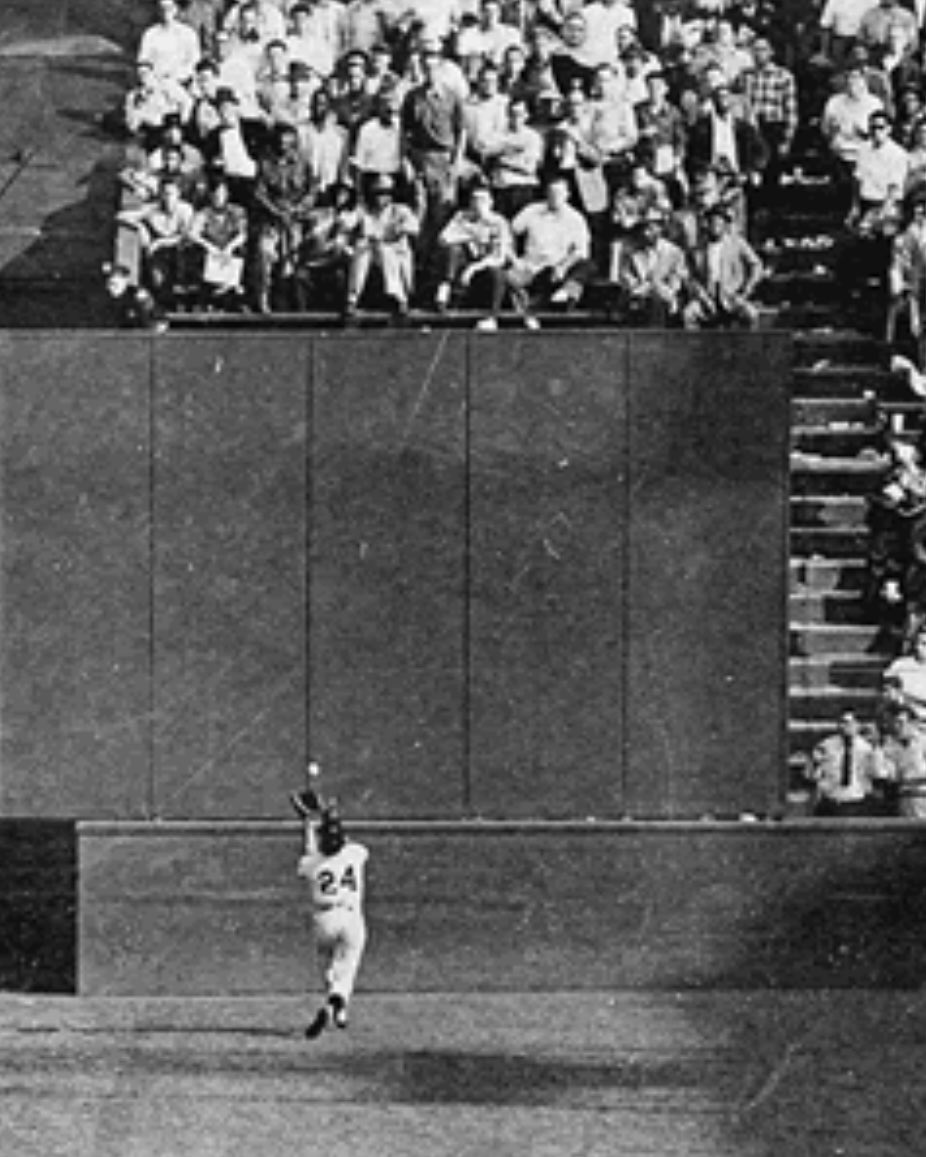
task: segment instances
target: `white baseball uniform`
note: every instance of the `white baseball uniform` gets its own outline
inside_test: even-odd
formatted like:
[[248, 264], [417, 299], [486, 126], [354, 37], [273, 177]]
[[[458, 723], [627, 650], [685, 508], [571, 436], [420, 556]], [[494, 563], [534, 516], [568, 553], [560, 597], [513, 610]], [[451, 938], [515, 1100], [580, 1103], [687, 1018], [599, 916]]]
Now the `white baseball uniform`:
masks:
[[328, 996], [341, 996], [346, 1003], [351, 997], [365, 946], [367, 935], [363, 909], [365, 867], [369, 850], [361, 844], [348, 840], [336, 854], [327, 856], [318, 851], [309, 851], [299, 859], [298, 874], [310, 883], [313, 930]]

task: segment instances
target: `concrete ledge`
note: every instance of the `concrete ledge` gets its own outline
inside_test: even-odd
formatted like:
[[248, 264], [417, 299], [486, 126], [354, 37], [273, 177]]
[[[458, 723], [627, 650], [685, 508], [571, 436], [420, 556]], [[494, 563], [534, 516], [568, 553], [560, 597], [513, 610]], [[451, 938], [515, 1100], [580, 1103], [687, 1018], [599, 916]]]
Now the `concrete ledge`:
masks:
[[[351, 829], [371, 850], [368, 907], [372, 939], [361, 982], [368, 991], [540, 991], [601, 989], [906, 987], [920, 985], [926, 959], [926, 827], [900, 822], [427, 824], [357, 823]], [[294, 870], [299, 852], [298, 824], [81, 824], [78, 833], [80, 877], [79, 990], [84, 995], [203, 995], [298, 992], [317, 985], [304, 896]]]

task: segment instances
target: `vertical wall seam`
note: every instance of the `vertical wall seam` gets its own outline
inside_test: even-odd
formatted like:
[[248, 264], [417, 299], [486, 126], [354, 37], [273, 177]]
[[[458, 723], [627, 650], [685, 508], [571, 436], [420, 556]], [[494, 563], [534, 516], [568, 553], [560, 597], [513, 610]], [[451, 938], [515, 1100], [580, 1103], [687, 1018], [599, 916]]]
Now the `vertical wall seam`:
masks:
[[471, 420], [472, 338], [467, 334], [464, 345], [464, 377], [463, 398], [464, 402], [463, 457], [463, 594], [462, 621], [462, 740], [463, 806], [464, 814], [468, 816], [473, 813], [472, 754], [471, 728], [472, 724], [472, 619], [471, 608], [472, 576], [472, 499]]
[[148, 414], [148, 559], [148, 676], [147, 749], [146, 819], [154, 819], [156, 809], [156, 683], [156, 561], [157, 424], [156, 419], [157, 336], [148, 336], [147, 410]]
[[313, 624], [312, 601], [312, 560], [314, 499], [315, 421], [314, 401], [316, 378], [316, 358], [317, 340], [309, 337], [303, 370], [305, 443], [304, 460], [304, 529], [303, 560], [305, 649], [304, 653], [305, 675], [304, 689], [305, 699], [304, 722], [304, 762], [318, 757], [313, 748], [312, 707], [313, 688], [312, 684]]

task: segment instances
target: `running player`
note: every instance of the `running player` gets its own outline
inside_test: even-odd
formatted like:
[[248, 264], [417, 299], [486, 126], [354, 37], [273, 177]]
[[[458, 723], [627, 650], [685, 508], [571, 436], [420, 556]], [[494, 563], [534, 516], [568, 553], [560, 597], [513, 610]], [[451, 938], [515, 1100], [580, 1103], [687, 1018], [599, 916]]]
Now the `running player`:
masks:
[[363, 908], [365, 867], [368, 857], [368, 848], [347, 838], [336, 803], [323, 804], [317, 796], [310, 800], [303, 797], [313, 793], [301, 793], [300, 803], [316, 802], [320, 810], [299, 806], [294, 797], [293, 802], [304, 821], [304, 852], [298, 863], [298, 875], [309, 881], [314, 939], [325, 986], [326, 1000], [306, 1030], [306, 1037], [313, 1039], [332, 1023], [342, 1029], [347, 1027], [349, 1006], [367, 937]]

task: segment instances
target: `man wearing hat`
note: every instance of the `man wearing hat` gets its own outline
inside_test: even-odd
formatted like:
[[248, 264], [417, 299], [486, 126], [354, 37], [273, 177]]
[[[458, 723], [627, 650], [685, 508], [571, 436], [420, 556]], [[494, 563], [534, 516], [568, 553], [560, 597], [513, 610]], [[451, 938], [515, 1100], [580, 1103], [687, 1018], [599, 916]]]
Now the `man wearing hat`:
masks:
[[764, 274], [762, 262], [745, 238], [731, 228], [730, 210], [721, 204], [716, 204], [707, 209], [705, 234], [690, 255], [690, 271], [686, 288], [689, 300], [683, 311], [683, 323], [686, 329], [740, 325], [753, 330], [758, 326], [758, 310], [751, 299]]
[[688, 274], [684, 252], [664, 236], [665, 215], [660, 208], [650, 207], [635, 230], [615, 244], [612, 250], [609, 280], [614, 287], [615, 306], [618, 319], [625, 324], [664, 328], [677, 319]]
[[376, 269], [381, 280], [383, 292], [397, 316], [406, 313], [414, 283], [414, 254], [412, 243], [419, 233], [419, 220], [408, 206], [395, 201], [393, 177], [381, 173], [373, 179], [369, 202], [360, 208], [355, 226], [349, 237], [352, 252], [349, 266], [346, 316], [353, 315], [368, 288], [371, 273]]

